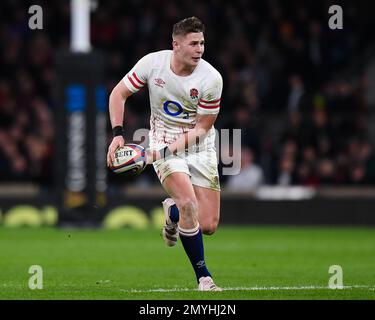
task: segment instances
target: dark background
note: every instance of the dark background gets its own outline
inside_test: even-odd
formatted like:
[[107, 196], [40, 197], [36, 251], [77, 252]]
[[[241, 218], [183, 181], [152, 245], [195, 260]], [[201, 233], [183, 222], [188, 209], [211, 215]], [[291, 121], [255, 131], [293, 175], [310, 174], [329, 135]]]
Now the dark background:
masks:
[[[243, 154], [250, 154], [243, 163], [243, 169], [256, 168], [263, 178], [259, 185], [284, 186], [327, 187], [338, 188], [349, 186], [354, 189], [374, 186], [375, 180], [375, 156], [374, 149], [375, 129], [374, 114], [375, 44], [372, 30], [375, 30], [371, 1], [276, 1], [214, 0], [197, 2], [184, 0], [176, 2], [156, 0], [144, 1], [96, 1], [96, 8], [91, 15], [91, 40], [94, 48], [106, 54], [108, 67], [105, 82], [108, 94], [116, 84], [140, 58], [149, 52], [171, 48], [171, 32], [173, 24], [183, 18], [196, 14], [206, 25], [206, 50], [204, 56], [223, 76], [224, 84], [221, 109], [216, 128], [241, 128]], [[5, 0], [1, 2], [0, 17], [0, 181], [3, 189], [15, 184], [36, 186], [39, 194], [57, 196], [51, 192], [55, 184], [56, 145], [59, 139], [54, 126], [54, 119], [59, 105], [55, 93], [57, 77], [54, 61], [56, 52], [70, 47], [70, 1], [27, 1]], [[137, 128], [148, 128], [149, 114], [148, 93], [145, 89], [127, 101], [125, 126], [127, 141], [131, 142], [133, 133]], [[114, 194], [122, 187], [147, 188], [160, 185], [155, 174], [151, 168], [139, 177], [130, 179], [109, 172], [110, 192]], [[328, 7], [335, 4], [341, 5], [344, 13], [344, 30], [331, 30], [328, 26]], [[28, 25], [28, 7], [38, 3], [43, 9], [43, 30], [29, 30]], [[229, 176], [221, 176], [223, 188], [230, 189]], [[108, 121], [108, 144], [112, 137]]]

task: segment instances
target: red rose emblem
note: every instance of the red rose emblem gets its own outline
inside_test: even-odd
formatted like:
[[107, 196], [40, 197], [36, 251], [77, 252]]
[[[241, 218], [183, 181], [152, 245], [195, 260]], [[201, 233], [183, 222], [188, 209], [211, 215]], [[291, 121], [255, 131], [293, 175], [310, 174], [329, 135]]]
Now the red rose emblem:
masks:
[[190, 97], [193, 99], [197, 99], [198, 97], [198, 90], [194, 88], [190, 90]]

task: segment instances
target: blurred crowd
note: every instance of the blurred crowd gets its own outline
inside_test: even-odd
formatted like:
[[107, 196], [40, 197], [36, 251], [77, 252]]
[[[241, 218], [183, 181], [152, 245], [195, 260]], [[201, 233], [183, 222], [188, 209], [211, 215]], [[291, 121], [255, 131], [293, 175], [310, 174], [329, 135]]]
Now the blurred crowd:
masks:
[[[106, 85], [109, 92], [138, 59], [149, 52], [171, 48], [171, 30], [174, 22], [195, 14], [206, 24], [206, 51], [204, 57], [223, 74], [224, 88], [220, 114], [216, 128], [242, 128], [242, 170], [239, 176], [221, 176], [222, 183], [233, 189], [251, 189], [263, 184], [286, 185], [302, 185], [375, 184], [375, 165], [373, 143], [369, 126], [371, 107], [364, 97], [368, 87], [361, 62], [362, 54], [373, 45], [369, 30], [373, 30], [374, 23], [370, 13], [363, 4], [350, 1], [340, 1], [344, 11], [344, 30], [329, 30], [328, 25], [328, 9], [332, 1], [267, 0], [263, 1], [237, 0], [233, 1], [215, 0], [196, 2], [185, 0], [172, 3], [159, 0], [97, 1], [92, 17], [91, 38], [93, 46], [107, 52], [109, 68]], [[47, 186], [53, 183], [53, 159], [57, 137], [54, 133], [54, 115], [58, 103], [53, 98], [55, 82], [54, 53], [59, 49], [68, 48], [70, 39], [70, 1], [29, 1], [3, 0], [0, 12], [0, 181], [34, 181]], [[137, 128], [148, 128], [149, 107], [147, 89], [128, 100], [126, 112], [126, 125], [128, 142]], [[33, 31], [28, 28], [28, 7], [32, 4], [39, 4], [43, 9], [43, 30]], [[112, 138], [108, 125], [108, 139]], [[154, 177], [149, 179], [153, 183], [158, 181]]]

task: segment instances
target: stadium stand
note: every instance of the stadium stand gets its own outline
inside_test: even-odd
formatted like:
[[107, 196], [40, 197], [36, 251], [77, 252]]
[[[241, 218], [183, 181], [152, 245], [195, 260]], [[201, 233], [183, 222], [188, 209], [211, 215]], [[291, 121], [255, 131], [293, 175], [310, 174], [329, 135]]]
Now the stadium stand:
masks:
[[[125, 2], [110, 0], [100, 1], [92, 17], [92, 42], [94, 47], [108, 53], [109, 65], [107, 84], [108, 93], [139, 57], [148, 52], [169, 48], [171, 41], [170, 29], [176, 20], [188, 15], [198, 15], [207, 26], [205, 58], [222, 73], [224, 80], [223, 102], [217, 128], [241, 128], [244, 147], [250, 149], [258, 166], [263, 171], [262, 183], [274, 185], [370, 185], [375, 183], [374, 129], [370, 126], [374, 107], [368, 99], [369, 85], [366, 71], [374, 48], [369, 30], [374, 30], [374, 22], [370, 14], [358, 3], [345, 1], [345, 33], [329, 30], [326, 1], [302, 2], [296, 0], [283, 2], [277, 0], [261, 1], [235, 1], [213, 0], [196, 4], [186, 0], [165, 4], [158, 0]], [[69, 47], [69, 1], [43, 2], [44, 18], [44, 30], [32, 31], [27, 27], [27, 1], [3, 0], [0, 15], [0, 182], [31, 181], [47, 188], [53, 184], [52, 161], [54, 154], [54, 120], [55, 106], [53, 95], [55, 73], [53, 61], [55, 50]], [[145, 90], [128, 101], [129, 139], [134, 129], [148, 126], [147, 92]], [[142, 180], [147, 185], [158, 182], [150, 169]], [[224, 184], [228, 181], [225, 175], [222, 179]], [[113, 183], [118, 177], [111, 176]]]

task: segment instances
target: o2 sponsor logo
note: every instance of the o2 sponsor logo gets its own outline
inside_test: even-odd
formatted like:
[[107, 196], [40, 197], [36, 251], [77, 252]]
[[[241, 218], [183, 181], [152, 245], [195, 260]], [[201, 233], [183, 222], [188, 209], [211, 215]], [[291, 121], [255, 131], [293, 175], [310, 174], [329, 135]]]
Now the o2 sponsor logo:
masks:
[[168, 100], [164, 102], [163, 107], [165, 113], [171, 116], [176, 117], [182, 114], [184, 114], [183, 119], [189, 119], [189, 113], [185, 111], [183, 111], [183, 108], [180, 103], [175, 101], [170, 101]]

